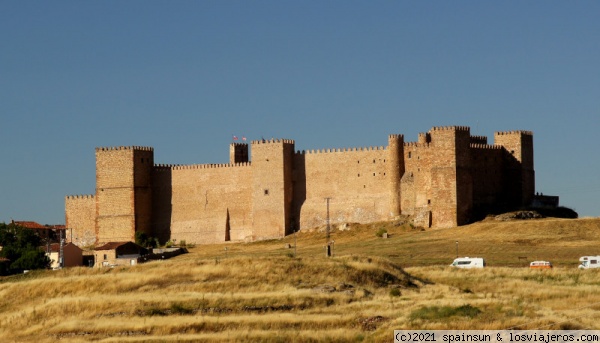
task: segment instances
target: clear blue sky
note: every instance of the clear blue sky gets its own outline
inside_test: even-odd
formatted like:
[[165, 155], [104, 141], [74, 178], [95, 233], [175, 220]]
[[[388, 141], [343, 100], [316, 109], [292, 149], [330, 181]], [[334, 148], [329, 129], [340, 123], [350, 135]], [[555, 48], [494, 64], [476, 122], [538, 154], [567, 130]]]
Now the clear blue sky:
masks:
[[486, 135], [491, 144], [494, 131], [529, 130], [534, 132], [536, 191], [561, 196], [561, 205], [573, 208], [583, 216], [600, 216], [600, 136], [600, 1], [248, 1], [0, 1], [0, 221], [33, 220], [45, 224], [64, 223], [64, 195], [95, 193], [95, 147], [129, 145], [154, 146], [156, 163], [226, 163], [232, 134], [249, 138], [295, 138], [297, 150], [387, 145], [387, 134], [402, 133], [409, 142], [433, 126], [470, 125], [472, 135]]

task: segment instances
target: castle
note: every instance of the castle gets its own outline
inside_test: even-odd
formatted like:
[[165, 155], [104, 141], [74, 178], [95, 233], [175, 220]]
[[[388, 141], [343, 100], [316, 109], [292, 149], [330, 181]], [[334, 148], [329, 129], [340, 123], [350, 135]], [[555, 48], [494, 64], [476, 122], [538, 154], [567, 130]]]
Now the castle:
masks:
[[495, 132], [493, 145], [483, 136], [471, 136], [469, 127], [454, 126], [450, 127], [434, 127], [426, 133], [420, 133], [417, 142], [405, 142], [402, 134], [389, 135], [387, 147], [380, 147], [295, 151], [295, 141], [287, 139], [261, 140], [230, 144], [230, 164], [170, 165], [154, 164], [153, 148], [136, 146], [124, 147], [96, 148], [96, 189], [94, 195], [67, 196], [65, 200], [66, 226], [71, 231], [69, 239], [79, 246], [133, 240], [136, 232], [140, 231], [161, 241], [174, 240], [197, 244], [282, 237], [295, 231], [324, 225], [328, 219], [331, 224], [350, 222], [362, 223], [395, 219], [400, 215], [410, 215], [418, 226], [444, 228], [467, 224], [491, 211], [515, 209], [530, 204], [534, 196], [533, 135], [528, 131]]

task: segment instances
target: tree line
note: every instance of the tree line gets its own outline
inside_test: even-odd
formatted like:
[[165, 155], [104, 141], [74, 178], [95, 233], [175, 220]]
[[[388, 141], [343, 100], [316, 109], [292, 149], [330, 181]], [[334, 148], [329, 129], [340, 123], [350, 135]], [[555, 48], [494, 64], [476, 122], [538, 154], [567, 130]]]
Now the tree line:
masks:
[[0, 223], [0, 275], [9, 275], [23, 272], [24, 270], [43, 269], [49, 268], [51, 262], [45, 252], [41, 247], [43, 244], [42, 240], [35, 230], [27, 229], [12, 223], [8, 224]]

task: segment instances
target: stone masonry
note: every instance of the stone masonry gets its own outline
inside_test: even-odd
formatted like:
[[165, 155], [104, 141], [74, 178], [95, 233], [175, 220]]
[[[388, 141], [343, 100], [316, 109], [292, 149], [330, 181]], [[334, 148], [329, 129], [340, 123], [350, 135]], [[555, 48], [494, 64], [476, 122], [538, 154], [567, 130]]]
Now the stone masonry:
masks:
[[230, 144], [230, 164], [162, 165], [154, 163], [153, 149], [149, 147], [113, 147], [96, 149], [96, 189], [94, 195], [67, 196], [65, 201], [66, 225], [73, 233], [73, 243], [82, 246], [134, 239], [135, 232], [141, 231], [162, 241], [172, 240], [198, 244], [231, 241], [248, 241], [282, 237], [292, 232], [324, 225], [327, 219], [326, 199], [329, 198], [330, 224], [350, 222], [364, 223], [377, 221], [392, 220], [400, 215], [410, 215], [417, 226], [446, 228], [467, 224], [491, 212], [516, 209], [531, 204], [535, 190], [535, 177], [533, 161], [533, 134], [528, 131], [496, 132], [491, 146], [485, 136], [471, 136], [469, 127], [435, 127], [419, 136], [417, 142], [405, 142], [402, 134], [389, 135], [387, 147], [376, 147], [295, 151], [295, 141], [287, 139], [274, 139]]

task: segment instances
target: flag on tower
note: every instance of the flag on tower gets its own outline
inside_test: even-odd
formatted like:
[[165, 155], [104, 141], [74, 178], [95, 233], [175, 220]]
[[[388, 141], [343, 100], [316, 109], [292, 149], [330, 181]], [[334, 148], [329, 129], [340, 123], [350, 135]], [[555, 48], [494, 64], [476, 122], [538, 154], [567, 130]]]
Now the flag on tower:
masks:
[[242, 136], [242, 140], [245, 141], [246, 141], [246, 137], [244, 136]]
[[236, 141], [238, 140], [238, 137], [234, 135], [233, 136], [233, 140]]

